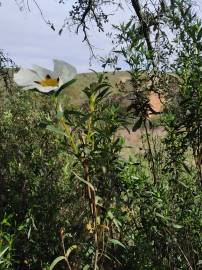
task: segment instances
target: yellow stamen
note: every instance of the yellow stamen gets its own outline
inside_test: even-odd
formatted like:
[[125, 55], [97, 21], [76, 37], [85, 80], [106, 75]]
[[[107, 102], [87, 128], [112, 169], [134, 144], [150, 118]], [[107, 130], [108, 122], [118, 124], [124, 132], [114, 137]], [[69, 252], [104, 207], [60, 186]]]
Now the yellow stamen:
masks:
[[46, 78], [40, 81], [35, 81], [35, 83], [39, 84], [44, 87], [48, 87], [50, 86], [54, 87], [59, 85], [59, 78], [55, 79], [50, 77], [52, 76], [48, 75], [45, 77]]

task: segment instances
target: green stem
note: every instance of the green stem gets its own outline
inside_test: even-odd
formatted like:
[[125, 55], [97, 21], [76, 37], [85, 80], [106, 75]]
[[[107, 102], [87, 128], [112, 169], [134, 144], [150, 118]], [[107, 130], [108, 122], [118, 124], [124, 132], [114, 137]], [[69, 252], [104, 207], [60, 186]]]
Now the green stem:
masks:
[[78, 152], [77, 146], [76, 145], [74, 141], [73, 134], [72, 136], [70, 128], [65, 122], [65, 121], [64, 117], [61, 117], [60, 122], [65, 131], [67, 136], [69, 139], [70, 144], [75, 154], [79, 153]]
[[[63, 116], [60, 119], [60, 123], [64, 129], [69, 140], [71, 146], [75, 154], [79, 153], [78, 152], [78, 150], [76, 144], [75, 144], [73, 135], [71, 134], [71, 130], [69, 126], [67, 125]], [[54, 95], [54, 104], [55, 102], [56, 113], [58, 112], [59, 108], [59, 106], [58, 97], [55, 97]]]

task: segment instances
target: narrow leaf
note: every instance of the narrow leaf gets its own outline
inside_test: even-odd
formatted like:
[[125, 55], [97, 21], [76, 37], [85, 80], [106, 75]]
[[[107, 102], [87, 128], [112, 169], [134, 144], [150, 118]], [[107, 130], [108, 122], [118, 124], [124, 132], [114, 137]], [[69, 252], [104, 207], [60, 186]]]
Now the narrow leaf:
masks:
[[168, 219], [164, 216], [157, 212], [156, 211], [156, 216], [159, 217], [164, 220], [166, 220]]
[[202, 26], [198, 33], [197, 38], [198, 41], [200, 41], [202, 37]]
[[66, 252], [65, 257], [68, 258], [70, 254], [73, 250], [77, 248], [77, 245], [72, 245]]
[[63, 256], [60, 256], [58, 257], [54, 260], [50, 266], [49, 270], [55, 269], [54, 268], [60, 261], [65, 260], [67, 259]]
[[118, 240], [116, 239], [109, 239], [109, 243], [113, 243], [112, 244], [120, 246], [124, 248], [125, 249], [126, 248], [125, 245]]
[[141, 127], [143, 120], [141, 116], [136, 122], [133, 127], [132, 131], [135, 132]]
[[10, 247], [6, 247], [0, 254], [0, 258], [2, 258], [5, 253], [8, 249]]
[[172, 224], [173, 228], [179, 229], [183, 228], [183, 226], [178, 224]]
[[197, 265], [201, 265], [202, 264], [202, 260], [199, 260], [197, 264]]
[[57, 92], [55, 92], [55, 96], [57, 97], [61, 92], [62, 90], [68, 87], [73, 84], [76, 80], [77, 79], [74, 79], [64, 84], [59, 88]]
[[89, 182], [85, 180], [79, 176], [74, 172], [73, 173], [79, 180], [87, 185], [94, 191], [95, 191], [95, 190], [92, 184]]
[[47, 125], [46, 128], [47, 129], [51, 131], [61, 135], [66, 136], [66, 134], [62, 131], [60, 129], [56, 128], [55, 127], [51, 125]]

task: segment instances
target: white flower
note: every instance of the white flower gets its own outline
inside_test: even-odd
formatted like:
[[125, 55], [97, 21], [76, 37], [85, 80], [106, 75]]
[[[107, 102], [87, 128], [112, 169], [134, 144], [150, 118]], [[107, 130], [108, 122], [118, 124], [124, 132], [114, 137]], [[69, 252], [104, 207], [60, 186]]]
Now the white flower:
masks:
[[51, 71], [42, 67], [35, 65], [34, 64], [32, 69], [25, 69], [21, 68], [15, 75], [14, 73], [14, 80], [18, 85], [23, 87], [24, 90], [37, 89], [41, 92], [46, 93], [47, 93], [53, 90], [56, 91], [63, 85], [75, 78], [77, 72], [76, 68], [69, 64], [63, 61], [57, 60], [53, 60], [54, 64], [54, 71]]

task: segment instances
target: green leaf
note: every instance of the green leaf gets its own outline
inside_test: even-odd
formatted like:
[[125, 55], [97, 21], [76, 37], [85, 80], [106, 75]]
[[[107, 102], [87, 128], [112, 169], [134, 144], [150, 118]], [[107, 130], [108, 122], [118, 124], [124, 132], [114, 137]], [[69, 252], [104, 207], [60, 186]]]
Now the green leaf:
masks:
[[102, 255], [105, 257], [110, 261], [114, 260], [109, 256], [110, 255], [105, 254]]
[[95, 190], [92, 184], [89, 182], [85, 180], [79, 176], [74, 172], [73, 173], [79, 180], [87, 185], [94, 191], [95, 191]]
[[121, 223], [118, 219], [114, 218], [113, 221], [114, 225], [116, 226], [119, 231], [120, 229]]
[[109, 212], [108, 210], [107, 215], [112, 221], [114, 218], [114, 216], [112, 212], [110, 210]]
[[77, 245], [72, 245], [66, 252], [65, 257], [68, 258], [70, 254], [73, 250], [77, 248]]
[[132, 22], [132, 20], [130, 20], [125, 26], [125, 30], [126, 30], [131, 26]]
[[58, 257], [54, 260], [50, 266], [49, 270], [52, 270], [60, 261], [65, 260], [67, 259], [63, 256], [60, 256]]
[[172, 227], [178, 229], [184, 228], [183, 227], [183, 226], [178, 224], [174, 224], [173, 222]]
[[62, 111], [58, 111], [56, 115], [57, 119], [59, 119], [59, 120], [64, 116], [64, 112]]
[[0, 252], [0, 258], [4, 257], [3, 256], [9, 248], [10, 247], [6, 247], [3, 251]]
[[[178, 180], [178, 183], [182, 185], [184, 187], [188, 189], [189, 188], [186, 184], [181, 181]], [[190, 174], [190, 173], [189, 172], [189, 174]]]
[[159, 217], [164, 220], [167, 220], [167, 217], [164, 216], [157, 212], [156, 211], [156, 216]]
[[112, 244], [120, 246], [124, 248], [125, 249], [126, 248], [125, 245], [118, 240], [116, 239], [109, 239], [109, 243], [113, 243]]
[[144, 45], [144, 41], [142, 42], [135, 48], [137, 52], [138, 51], [139, 51], [140, 48]]
[[29, 231], [28, 229], [28, 234], [27, 235], [28, 239], [30, 239], [32, 227], [30, 225]]
[[61, 92], [63, 90], [73, 84], [76, 80], [77, 79], [74, 79], [62, 85], [57, 91], [56, 93], [55, 91], [55, 97], [57, 97]]
[[102, 202], [102, 198], [99, 196], [95, 196], [96, 205], [97, 204], [99, 204], [99, 202]]
[[105, 88], [100, 92], [96, 98], [97, 101], [99, 101], [107, 97], [111, 92], [110, 92], [108, 87], [106, 88]]
[[103, 88], [105, 88], [109, 89], [110, 85], [108, 82], [104, 82], [99, 84], [98, 84], [96, 88], [95, 87], [96, 92], [99, 90]]
[[90, 264], [89, 266], [88, 264], [84, 266], [83, 269], [83, 270], [87, 270], [90, 269]]
[[66, 134], [64, 132], [57, 128], [51, 125], [47, 125], [46, 128], [47, 129], [60, 135], [66, 136]]
[[198, 41], [200, 41], [202, 37], [202, 26], [198, 33], [197, 38]]
[[141, 127], [143, 120], [141, 116], [136, 122], [133, 127], [132, 131], [135, 132]]

